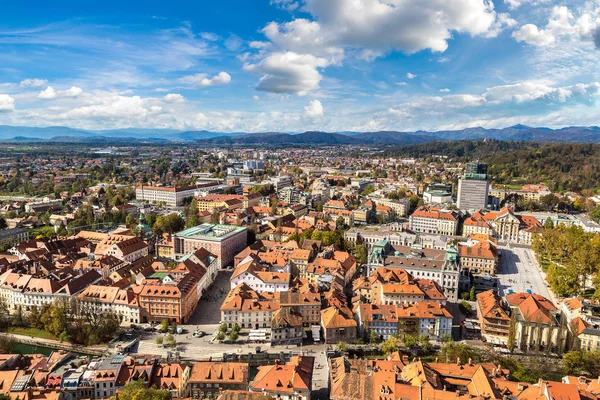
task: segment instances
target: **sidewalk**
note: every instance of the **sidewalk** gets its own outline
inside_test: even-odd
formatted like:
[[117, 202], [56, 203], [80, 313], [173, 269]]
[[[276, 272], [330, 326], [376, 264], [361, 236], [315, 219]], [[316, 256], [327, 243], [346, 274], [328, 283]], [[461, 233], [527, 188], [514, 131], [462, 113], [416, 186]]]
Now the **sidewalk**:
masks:
[[12, 337], [17, 342], [32, 345], [54, 348], [61, 350], [70, 351], [79, 353], [99, 356], [105, 354], [108, 350], [108, 345], [103, 345], [85, 346], [52, 340], [21, 335], [2, 333], [2, 335]]

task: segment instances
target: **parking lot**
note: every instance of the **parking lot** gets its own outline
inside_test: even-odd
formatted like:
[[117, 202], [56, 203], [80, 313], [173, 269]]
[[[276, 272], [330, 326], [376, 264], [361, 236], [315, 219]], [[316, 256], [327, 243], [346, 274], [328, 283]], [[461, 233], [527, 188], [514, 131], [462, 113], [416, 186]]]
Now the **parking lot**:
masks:
[[499, 248], [500, 257], [497, 276], [499, 284], [498, 287], [500, 296], [505, 296], [511, 290], [514, 292], [527, 292], [528, 289], [533, 293], [541, 295], [553, 301], [554, 299], [550, 292], [546, 283], [544, 274], [540, 269], [533, 251], [527, 248], [503, 246]]

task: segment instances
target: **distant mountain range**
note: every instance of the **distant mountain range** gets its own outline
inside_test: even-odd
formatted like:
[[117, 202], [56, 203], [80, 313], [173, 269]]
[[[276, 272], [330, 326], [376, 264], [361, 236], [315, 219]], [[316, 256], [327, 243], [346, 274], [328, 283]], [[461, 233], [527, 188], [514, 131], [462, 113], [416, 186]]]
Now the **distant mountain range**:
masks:
[[366, 145], [396, 145], [419, 144], [435, 141], [472, 140], [490, 139], [516, 141], [585, 143], [600, 143], [600, 127], [568, 127], [557, 129], [519, 125], [501, 129], [488, 129], [480, 127], [435, 132], [423, 131], [408, 132], [392, 131], [362, 132], [331, 132], [309, 131], [301, 133], [268, 132], [260, 133], [249, 133], [239, 132], [229, 133], [205, 131], [183, 131], [164, 129], [141, 129], [136, 128], [107, 130], [84, 130], [58, 126], [52, 127], [24, 127], [0, 125], [0, 142], [38, 142], [100, 144], [117, 143], [156, 143], [197, 142], [208, 145]]

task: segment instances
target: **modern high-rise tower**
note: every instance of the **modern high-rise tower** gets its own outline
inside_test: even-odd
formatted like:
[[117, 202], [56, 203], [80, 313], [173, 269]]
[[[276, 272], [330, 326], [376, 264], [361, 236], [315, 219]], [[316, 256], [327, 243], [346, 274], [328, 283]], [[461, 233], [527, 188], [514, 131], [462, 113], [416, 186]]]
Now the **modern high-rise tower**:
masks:
[[487, 178], [487, 164], [478, 162], [467, 163], [464, 176], [460, 179], [458, 184], [457, 203], [458, 208], [464, 210], [473, 210], [486, 209], [488, 201], [489, 185]]

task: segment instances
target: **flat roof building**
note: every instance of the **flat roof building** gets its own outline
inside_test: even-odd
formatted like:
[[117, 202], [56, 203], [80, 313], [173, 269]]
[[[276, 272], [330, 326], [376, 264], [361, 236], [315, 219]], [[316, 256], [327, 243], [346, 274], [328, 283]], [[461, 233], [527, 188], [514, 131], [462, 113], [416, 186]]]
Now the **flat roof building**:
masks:
[[174, 234], [174, 246], [175, 260], [179, 262], [185, 255], [190, 254], [199, 249], [203, 248], [218, 257], [219, 268], [233, 263], [234, 256], [246, 248], [247, 244], [247, 228], [233, 225], [213, 224], [205, 223]]

